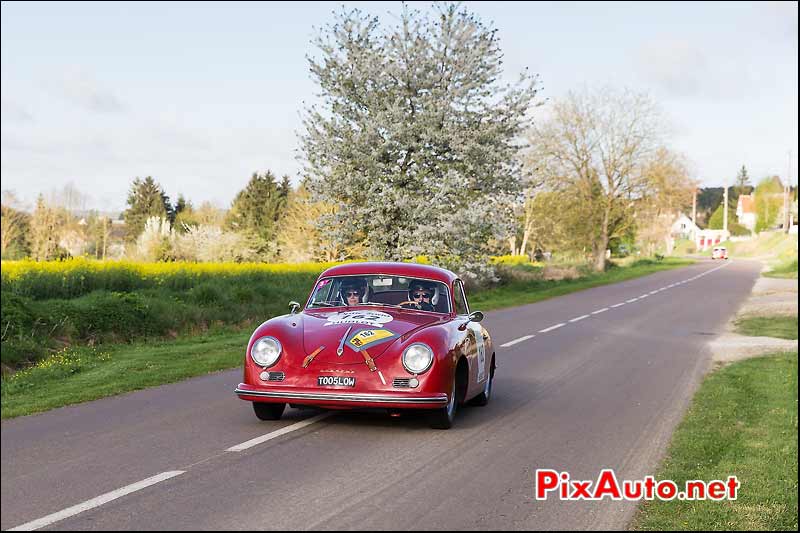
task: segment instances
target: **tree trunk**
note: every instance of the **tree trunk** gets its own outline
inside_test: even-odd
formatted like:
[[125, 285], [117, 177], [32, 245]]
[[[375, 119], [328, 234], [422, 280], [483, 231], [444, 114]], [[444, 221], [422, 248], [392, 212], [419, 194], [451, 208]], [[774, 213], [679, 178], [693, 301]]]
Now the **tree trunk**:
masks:
[[527, 243], [529, 239], [530, 232], [527, 228], [524, 232], [523, 236], [523, 240], [521, 246], [520, 245], [519, 255], [525, 255], [526, 253]]
[[606, 250], [608, 246], [609, 239], [608, 234], [609, 208], [604, 208], [603, 219], [601, 227], [601, 233], [598, 239], [595, 243], [594, 248], [595, 270], [602, 273], [605, 269], [606, 259]]

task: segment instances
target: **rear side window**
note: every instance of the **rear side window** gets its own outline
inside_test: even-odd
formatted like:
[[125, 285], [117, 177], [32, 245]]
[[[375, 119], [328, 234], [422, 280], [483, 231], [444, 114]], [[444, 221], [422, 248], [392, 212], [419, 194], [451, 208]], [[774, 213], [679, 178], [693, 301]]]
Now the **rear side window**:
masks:
[[456, 280], [454, 284], [454, 293], [455, 305], [456, 313], [460, 315], [465, 315], [469, 314], [468, 308], [465, 296], [464, 294], [462, 282], [460, 280]]

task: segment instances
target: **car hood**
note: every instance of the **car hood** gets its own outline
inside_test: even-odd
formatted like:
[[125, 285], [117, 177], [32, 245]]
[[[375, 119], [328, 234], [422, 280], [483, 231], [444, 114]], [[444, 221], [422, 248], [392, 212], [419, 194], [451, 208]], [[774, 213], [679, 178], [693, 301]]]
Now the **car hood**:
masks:
[[354, 310], [341, 311], [313, 310], [304, 312], [303, 327], [303, 345], [306, 353], [310, 354], [322, 346], [325, 346], [316, 356], [316, 361], [331, 364], [364, 364], [364, 357], [361, 351], [366, 350], [373, 359], [383, 354], [390, 345], [402, 336], [429, 325], [446, 320], [446, 316], [402, 310], [378, 310], [370, 308], [363, 308]]

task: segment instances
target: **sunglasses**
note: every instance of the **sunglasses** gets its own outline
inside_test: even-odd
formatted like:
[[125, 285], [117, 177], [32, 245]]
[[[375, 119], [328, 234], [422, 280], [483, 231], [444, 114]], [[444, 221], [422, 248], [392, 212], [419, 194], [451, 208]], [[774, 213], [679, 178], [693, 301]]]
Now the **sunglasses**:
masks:
[[350, 291], [346, 292], [346, 294], [347, 297], [354, 296], [361, 296], [360, 292], [354, 291]]
[[430, 299], [431, 295], [428, 293], [423, 293], [419, 292], [421, 293], [413, 293], [412, 296], [414, 300], [422, 298], [425, 299]]

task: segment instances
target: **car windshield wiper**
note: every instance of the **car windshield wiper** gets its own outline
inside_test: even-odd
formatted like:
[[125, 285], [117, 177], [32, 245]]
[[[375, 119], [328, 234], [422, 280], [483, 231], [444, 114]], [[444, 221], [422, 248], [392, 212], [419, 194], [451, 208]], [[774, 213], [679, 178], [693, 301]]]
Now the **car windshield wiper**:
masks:
[[402, 307], [396, 304], [384, 303], [371, 302], [367, 302], [365, 303], [361, 303], [357, 305], [371, 306], [390, 307], [403, 309]]
[[327, 301], [322, 301], [318, 302], [313, 302], [312, 305], [313, 307], [319, 306], [336, 307], [340, 304], [336, 303], [332, 303]]

